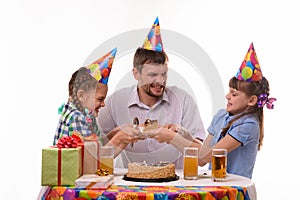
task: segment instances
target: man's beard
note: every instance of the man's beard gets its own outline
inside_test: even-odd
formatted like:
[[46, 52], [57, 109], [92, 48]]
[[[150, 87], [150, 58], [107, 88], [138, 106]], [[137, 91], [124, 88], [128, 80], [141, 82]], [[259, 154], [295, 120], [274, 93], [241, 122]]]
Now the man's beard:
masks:
[[[150, 96], [155, 98], [159, 98], [162, 97], [165, 89], [165, 85], [162, 85], [158, 83], [153, 83], [145, 85], [146, 87], [146, 91], [145, 89], [146, 94]], [[160, 94], [154, 94], [151, 90], [151, 88], [158, 88], [158, 87], [163, 90], [162, 91]]]

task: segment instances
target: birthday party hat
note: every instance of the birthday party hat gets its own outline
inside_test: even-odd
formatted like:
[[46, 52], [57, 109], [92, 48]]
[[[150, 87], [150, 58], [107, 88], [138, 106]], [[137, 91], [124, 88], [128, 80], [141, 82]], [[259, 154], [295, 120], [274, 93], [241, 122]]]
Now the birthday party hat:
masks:
[[86, 68], [89, 74], [93, 76], [96, 80], [103, 84], [107, 85], [108, 80], [112, 67], [113, 62], [117, 51], [117, 48], [116, 48], [112, 50], [99, 59], [94, 62], [88, 66]]
[[161, 39], [160, 28], [158, 17], [157, 17], [153, 25], [146, 38], [142, 47], [143, 48], [148, 50], [159, 51], [157, 52], [162, 52], [164, 51], [162, 41]]
[[261, 80], [263, 76], [261, 70], [256, 54], [253, 44], [252, 42], [245, 57], [235, 77], [240, 80], [246, 81], [248, 82], [257, 81]]

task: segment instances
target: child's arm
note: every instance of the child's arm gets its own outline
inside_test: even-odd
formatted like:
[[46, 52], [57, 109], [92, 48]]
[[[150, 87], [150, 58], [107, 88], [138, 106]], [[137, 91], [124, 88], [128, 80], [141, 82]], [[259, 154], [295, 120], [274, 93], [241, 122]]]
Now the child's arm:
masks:
[[210, 147], [210, 144], [213, 137], [210, 133], [205, 140], [203, 145], [199, 153], [199, 164], [200, 166], [204, 166], [207, 163], [211, 162], [212, 155], [212, 149], [216, 148], [219, 149], [227, 149], [227, 152], [231, 152], [232, 151], [241, 145], [241, 143], [235, 139], [229, 134], [225, 134], [227, 135], [212, 147]]
[[199, 161], [198, 159], [199, 166], [203, 166], [209, 162], [207, 162], [205, 161], [208, 154], [211, 153], [211, 146], [210, 148], [211, 141], [213, 137], [210, 133], [209, 133], [207, 137], [206, 137], [200, 150], [199, 151]]

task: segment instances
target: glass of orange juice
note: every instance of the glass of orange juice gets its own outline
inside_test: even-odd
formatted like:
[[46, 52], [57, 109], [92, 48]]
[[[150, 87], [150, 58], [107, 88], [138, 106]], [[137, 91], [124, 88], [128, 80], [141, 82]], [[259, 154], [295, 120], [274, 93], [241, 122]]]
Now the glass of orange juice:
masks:
[[192, 147], [185, 147], [184, 150], [184, 175], [184, 179], [190, 180], [194, 180], [198, 179], [198, 148]]
[[100, 170], [105, 173], [104, 174], [108, 175], [109, 174], [113, 174], [114, 166], [114, 150], [113, 146], [101, 146], [100, 149]]
[[217, 182], [221, 182], [226, 181], [226, 177], [227, 159], [227, 150], [225, 149], [213, 149], [212, 152], [212, 161], [211, 165], [212, 173], [212, 181]]

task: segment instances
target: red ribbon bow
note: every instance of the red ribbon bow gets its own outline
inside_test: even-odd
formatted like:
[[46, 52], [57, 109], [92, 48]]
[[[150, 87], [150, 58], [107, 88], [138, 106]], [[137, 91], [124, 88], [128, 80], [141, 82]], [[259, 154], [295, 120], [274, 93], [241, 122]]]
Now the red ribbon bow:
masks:
[[81, 141], [81, 138], [79, 137], [75, 134], [71, 136], [65, 136], [63, 137], [58, 140], [57, 147], [62, 148], [76, 148]]

